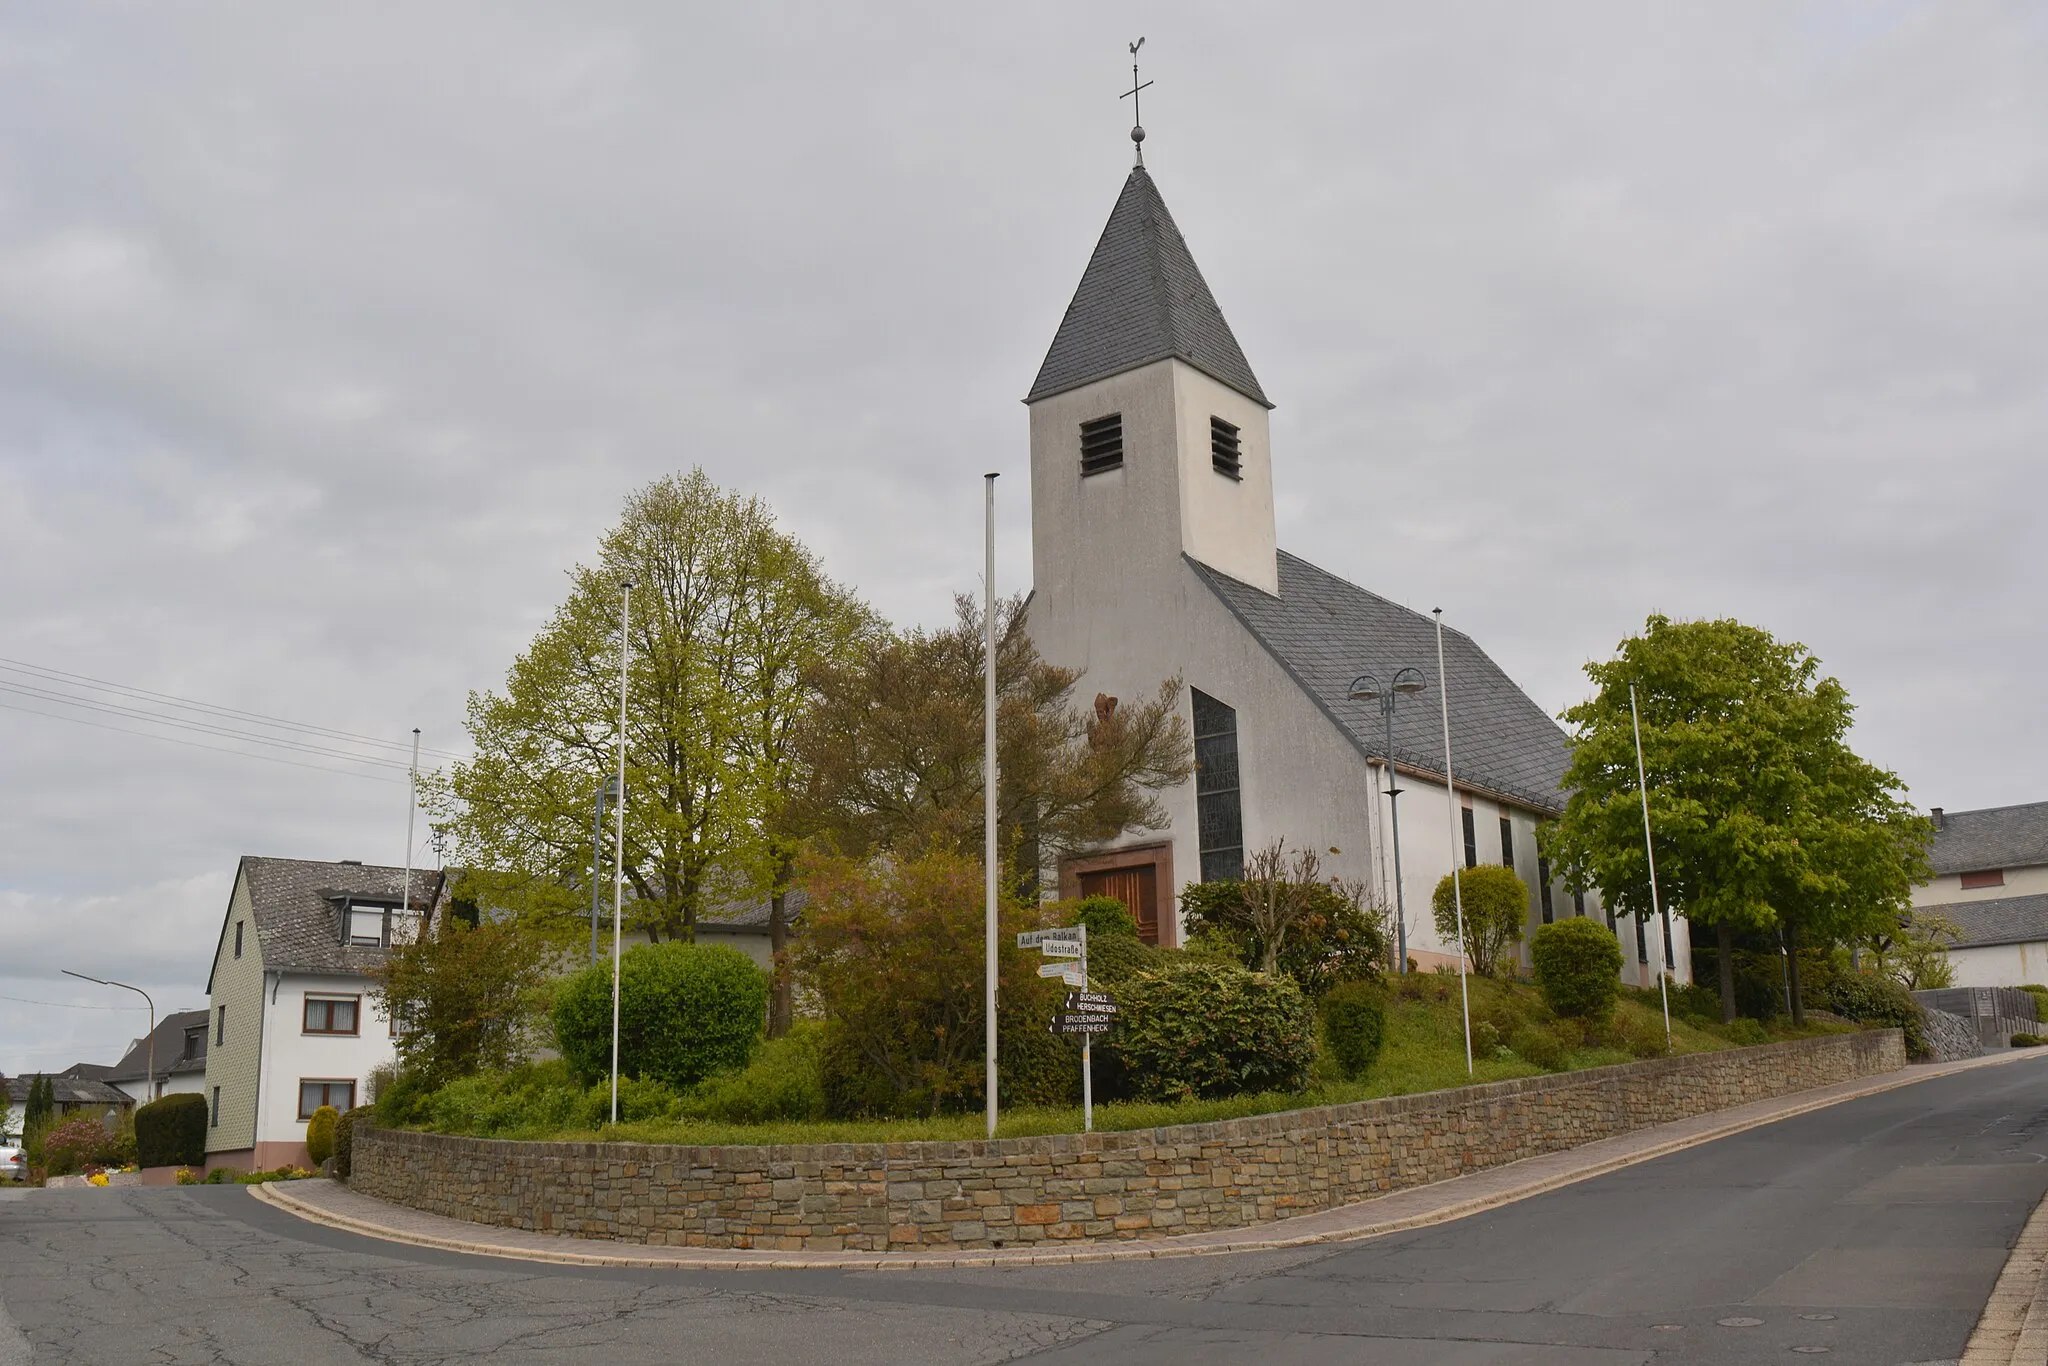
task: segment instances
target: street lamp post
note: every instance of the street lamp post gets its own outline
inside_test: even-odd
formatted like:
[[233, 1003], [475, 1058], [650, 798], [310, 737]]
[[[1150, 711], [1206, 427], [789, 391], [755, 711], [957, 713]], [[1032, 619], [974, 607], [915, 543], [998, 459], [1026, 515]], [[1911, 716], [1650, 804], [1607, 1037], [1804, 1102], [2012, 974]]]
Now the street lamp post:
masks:
[[98, 984], [117, 987], [135, 992], [144, 997], [149, 1013], [149, 1032], [146, 1038], [146, 1052], [148, 1072], [144, 1089], [145, 1095], [143, 1104], [154, 1100], [153, 1090], [155, 1083], [154, 1054], [154, 1037], [155, 1019], [153, 999], [143, 989], [124, 983], [90, 976], [68, 970], [60, 970], [63, 974]]
[[1388, 779], [1388, 792], [1397, 922], [1397, 973], [1406, 974], [1408, 961], [1406, 936], [1405, 897], [1401, 871], [1398, 829], [1398, 789], [1393, 758], [1393, 717], [1399, 696], [1419, 694], [1425, 687], [1423, 675], [1415, 668], [1403, 667], [1393, 675], [1390, 683], [1384, 686], [1371, 674], [1361, 675], [1351, 683], [1348, 694], [1351, 700], [1377, 701], [1383, 717], [1385, 738], [1384, 752]]

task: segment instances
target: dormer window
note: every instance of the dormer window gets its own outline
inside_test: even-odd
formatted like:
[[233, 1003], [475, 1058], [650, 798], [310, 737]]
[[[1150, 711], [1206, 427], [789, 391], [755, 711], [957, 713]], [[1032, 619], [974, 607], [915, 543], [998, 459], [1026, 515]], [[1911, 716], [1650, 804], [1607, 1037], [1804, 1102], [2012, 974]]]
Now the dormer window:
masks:
[[350, 903], [344, 915], [344, 942], [352, 946], [383, 947], [388, 943], [389, 915], [391, 907]]
[[1124, 460], [1121, 414], [1115, 413], [1080, 424], [1080, 452], [1081, 472], [1084, 477], [1123, 467]]
[[205, 1025], [187, 1027], [184, 1031], [184, 1047], [181, 1061], [195, 1060], [204, 1046]]
[[1215, 471], [1234, 480], [1242, 480], [1240, 428], [1212, 415], [1211, 424], [1212, 454], [1212, 465]]

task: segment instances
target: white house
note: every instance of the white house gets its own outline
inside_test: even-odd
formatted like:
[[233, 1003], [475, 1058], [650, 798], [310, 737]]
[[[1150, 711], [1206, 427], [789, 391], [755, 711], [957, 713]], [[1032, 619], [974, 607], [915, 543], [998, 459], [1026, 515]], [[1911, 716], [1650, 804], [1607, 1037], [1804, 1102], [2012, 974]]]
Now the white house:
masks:
[[[1269, 440], [1268, 399], [1142, 162], [1131, 171], [1028, 395], [1034, 578], [1027, 625], [1045, 659], [1078, 670], [1101, 707], [1151, 696], [1163, 680], [1181, 678], [1199, 766], [1194, 780], [1163, 795], [1169, 823], [1069, 862], [1058, 871], [1063, 894], [1114, 894], [1131, 906], [1148, 939], [1178, 940], [1177, 890], [1187, 882], [1237, 875], [1247, 853], [1280, 838], [1321, 852], [1337, 874], [1367, 880], [1391, 907], [1396, 900], [1388, 826], [1387, 750], [1379, 704], [1349, 699], [1355, 676], [1417, 669], [1424, 689], [1396, 704], [1391, 764], [1399, 789], [1400, 857], [1410, 955], [1424, 968], [1453, 959], [1431, 925], [1430, 892], [1452, 865], [1454, 827], [1462, 863], [1505, 862], [1531, 887], [1530, 926], [1561, 916], [1601, 913], [1594, 897], [1574, 898], [1537, 855], [1535, 827], [1563, 810], [1564, 733], [1466, 634], [1445, 630], [1456, 794], [1445, 787], [1433, 621], [1278, 548], [1273, 493], [1281, 467]], [[1625, 977], [1651, 982], [1659, 946], [1624, 924]], [[1663, 935], [1680, 981], [1691, 976], [1687, 927], [1677, 918]]]
[[201, 1092], [204, 1087], [207, 1051], [208, 1011], [200, 1010], [173, 1012], [157, 1023], [152, 1035], [134, 1041], [118, 1063], [110, 1071], [106, 1081], [142, 1105], [170, 1094]]
[[416, 936], [421, 913], [437, 905], [446, 885], [442, 873], [415, 869], [409, 897], [401, 894], [404, 870], [363, 864], [243, 857], [238, 868], [209, 979], [209, 1030], [204, 1082], [209, 1107], [208, 1166], [266, 1169], [289, 1163], [306, 1165], [305, 1123], [323, 1103], [344, 1110], [368, 1100], [367, 1081], [374, 1068], [396, 1062], [391, 1027], [371, 1002], [372, 975], [390, 945]]
[[1948, 950], [1957, 986], [2007, 987], [2048, 983], [2048, 802], [1956, 812], [1932, 809], [1936, 832], [1929, 854], [1934, 877], [1914, 892], [1913, 907], [1947, 917], [1962, 930], [1962, 939]]

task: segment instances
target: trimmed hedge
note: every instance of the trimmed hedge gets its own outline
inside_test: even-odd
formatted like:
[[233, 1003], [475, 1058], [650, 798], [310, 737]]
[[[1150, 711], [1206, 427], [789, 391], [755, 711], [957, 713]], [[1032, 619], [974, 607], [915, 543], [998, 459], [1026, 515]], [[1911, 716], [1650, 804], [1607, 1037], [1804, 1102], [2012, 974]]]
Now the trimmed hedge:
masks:
[[1173, 1101], [1193, 1097], [1210, 1098], [1261, 1092], [1296, 1092], [1304, 1089], [1319, 1046], [1315, 1010], [1291, 978], [1255, 973], [1232, 964], [1184, 959], [1128, 981], [1120, 995], [1120, 1029], [1106, 1037], [1107, 1050], [1121, 1062], [1138, 1099]]
[[331, 1169], [335, 1178], [346, 1181], [351, 1173], [353, 1132], [358, 1121], [371, 1119], [376, 1109], [371, 1104], [353, 1108], [340, 1114], [335, 1126]]
[[209, 1107], [203, 1094], [179, 1092], [137, 1108], [134, 1117], [138, 1164], [143, 1167], [200, 1166], [206, 1161], [205, 1144]]
[[333, 1152], [336, 1125], [339, 1118], [339, 1111], [329, 1104], [318, 1107], [309, 1119], [306, 1135], [306, 1144], [310, 1160], [316, 1169], [323, 1165]]
[[1591, 918], [1575, 917], [1540, 926], [1530, 943], [1534, 977], [1553, 1013], [1604, 1025], [1613, 1018], [1623, 956], [1615, 933]]
[[[724, 946], [669, 942], [635, 947], [621, 961], [619, 1066], [622, 1075], [655, 1080], [685, 1090], [713, 1073], [745, 1067], [764, 1030], [768, 990], [767, 976], [741, 951]], [[562, 982], [552, 1015], [561, 1056], [587, 1085], [609, 1076], [612, 1039], [611, 964], [598, 962]]]

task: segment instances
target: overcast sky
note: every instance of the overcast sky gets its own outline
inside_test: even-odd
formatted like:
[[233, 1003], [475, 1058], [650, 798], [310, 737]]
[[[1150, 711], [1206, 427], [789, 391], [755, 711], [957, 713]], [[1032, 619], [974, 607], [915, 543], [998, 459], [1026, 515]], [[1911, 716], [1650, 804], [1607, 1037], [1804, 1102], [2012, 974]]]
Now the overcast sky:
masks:
[[[1127, 170], [1127, 41], [1145, 34], [1147, 161], [1269, 395], [1283, 546], [1469, 631], [1548, 709], [1583, 695], [1581, 668], [1654, 612], [1736, 616], [1810, 645], [1859, 702], [1858, 748], [1903, 775], [1916, 802], [1956, 809], [2048, 798], [2041, 511], [2048, 502], [2048, 9], [2035, 3], [1095, 4], [402, 6], [9, 6], [0, 19], [0, 149], [0, 657], [371, 736], [457, 748], [466, 692], [495, 685], [632, 488], [688, 465], [771, 501], [787, 525], [896, 622], [936, 622], [979, 575], [979, 474], [1004, 469], [1000, 586], [1028, 585], [1025, 392]], [[0, 1072], [113, 1059], [142, 1023], [121, 997], [56, 975], [60, 966], [146, 985], [162, 1010], [197, 1006], [239, 854], [398, 861], [405, 839], [400, 775], [312, 771], [0, 709]], [[3, 691], [0, 704], [126, 722]]]

